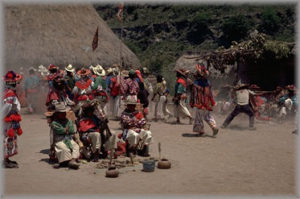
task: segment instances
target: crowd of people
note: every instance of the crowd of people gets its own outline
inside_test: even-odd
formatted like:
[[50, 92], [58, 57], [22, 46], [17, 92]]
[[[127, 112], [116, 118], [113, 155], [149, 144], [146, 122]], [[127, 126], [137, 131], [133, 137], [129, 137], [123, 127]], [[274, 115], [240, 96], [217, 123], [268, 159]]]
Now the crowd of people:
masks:
[[[166, 81], [162, 75], [158, 74], [154, 83], [147, 68], [143, 67], [138, 70], [121, 70], [121, 66], [114, 64], [106, 70], [100, 65], [79, 68], [75, 68], [70, 64], [63, 68], [50, 64], [47, 68], [41, 65], [37, 68], [30, 67], [26, 79], [23, 70], [19, 74], [13, 71], [8, 71], [4, 77], [5, 87], [2, 110], [4, 114], [4, 167], [9, 168], [18, 167], [18, 163], [9, 159], [13, 155], [17, 154], [17, 137], [23, 133], [19, 123], [21, 119], [20, 111], [22, 106], [26, 106], [29, 114], [45, 108], [39, 105], [38, 100], [45, 95], [46, 99], [45, 103], [47, 111], [45, 115], [50, 128], [49, 161], [55, 164], [55, 168], [66, 167], [77, 170], [80, 166], [79, 159], [85, 159], [89, 161], [97, 162], [102, 158], [106, 158], [110, 155], [116, 158], [120, 155], [133, 156], [131, 155], [149, 156], [149, 148], [152, 141], [152, 135], [149, 122], [149, 112], [154, 108], [154, 121], [166, 121], [170, 118], [175, 118], [175, 123], [181, 124], [181, 117], [189, 118], [189, 123], [193, 125], [193, 131], [200, 135], [204, 135], [204, 120], [212, 130], [212, 136], [216, 136], [220, 130], [212, 114], [212, 110], [228, 115], [220, 128], [226, 128], [237, 115], [242, 112], [249, 116], [249, 130], [255, 130], [254, 122], [255, 118], [259, 120], [268, 120], [278, 113], [280, 119], [283, 120], [297, 111], [296, 89], [292, 84], [284, 88], [278, 87], [273, 91], [263, 91], [256, 85], [251, 85], [240, 82], [234, 86], [228, 87], [224, 97], [220, 98], [221, 90], [217, 95], [209, 80], [209, 72], [203, 64], [197, 64], [193, 73], [183, 69], [177, 69], [174, 94], [172, 101], [174, 105], [174, 114], [169, 111], [168, 106], [171, 97]], [[111, 119], [120, 121], [121, 132], [111, 131], [108, 124]]]

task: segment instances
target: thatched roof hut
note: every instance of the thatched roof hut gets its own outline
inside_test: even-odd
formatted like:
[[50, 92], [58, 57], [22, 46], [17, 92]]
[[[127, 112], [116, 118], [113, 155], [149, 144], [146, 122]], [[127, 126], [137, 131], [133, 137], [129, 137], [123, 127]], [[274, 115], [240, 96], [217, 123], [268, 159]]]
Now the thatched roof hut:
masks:
[[[7, 4], [4, 9], [5, 13], [5, 68], [16, 69], [20, 67], [28, 68], [32, 66], [36, 67], [41, 64], [46, 66], [53, 64], [64, 67], [70, 64], [76, 67], [86, 66], [100, 64], [107, 68], [115, 63], [120, 64], [122, 56], [124, 66], [128, 67], [132, 66], [136, 67], [140, 66], [140, 62], [133, 52], [128, 49], [112, 31], [100, 17], [92, 5], [88, 4], [50, 4], [52, 5], [42, 4], [38, 5], [32, 4]], [[99, 40], [98, 47], [94, 52], [92, 49], [92, 42], [97, 26], [99, 27]]]
[[272, 89], [278, 85], [286, 85], [295, 83], [294, 77], [295, 71], [295, 43], [291, 43], [276, 41], [266, 40], [264, 34], [258, 33], [256, 32], [251, 35], [251, 39], [240, 43], [234, 42], [232, 46], [227, 49], [221, 48], [211, 52], [199, 54], [184, 55], [177, 60], [175, 68], [183, 68], [191, 71], [195, 71], [195, 65], [198, 63], [204, 63], [210, 72], [210, 78], [220, 83], [226, 83], [233, 84], [239, 80], [244, 82], [257, 84], [267, 89]]

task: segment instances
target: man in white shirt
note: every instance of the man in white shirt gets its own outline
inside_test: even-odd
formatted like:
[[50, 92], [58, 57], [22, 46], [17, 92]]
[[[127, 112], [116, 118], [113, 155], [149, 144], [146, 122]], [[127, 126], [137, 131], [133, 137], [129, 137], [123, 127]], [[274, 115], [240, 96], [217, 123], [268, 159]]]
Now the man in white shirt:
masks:
[[252, 109], [250, 105], [249, 104], [249, 96], [250, 94], [254, 95], [256, 94], [252, 91], [248, 89], [248, 85], [244, 84], [239, 84], [241, 85], [238, 85], [234, 88], [236, 96], [236, 102], [237, 104], [235, 108], [232, 113], [228, 116], [221, 127], [222, 128], [226, 128], [234, 118], [235, 117], [240, 113], [244, 113], [248, 115], [249, 117], [249, 129], [251, 130], [255, 130], [254, 123], [254, 114]]

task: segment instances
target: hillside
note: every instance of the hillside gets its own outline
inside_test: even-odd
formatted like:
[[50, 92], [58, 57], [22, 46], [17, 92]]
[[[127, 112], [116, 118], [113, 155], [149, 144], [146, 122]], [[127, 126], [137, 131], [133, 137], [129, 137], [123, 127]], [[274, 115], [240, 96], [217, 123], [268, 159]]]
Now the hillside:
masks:
[[200, 4], [186, 5], [178, 4], [174, 5], [166, 4], [151, 5], [145, 4], [136, 4], [124, 5], [124, 20], [122, 24], [116, 17], [119, 5], [113, 4], [108, 5], [98, 4], [94, 6], [99, 14], [120, 38], [121, 29], [123, 26], [122, 37], [123, 41], [139, 58], [143, 66], [149, 67], [152, 72], [169, 75], [173, 68], [177, 59], [187, 52], [205, 52], [214, 50], [222, 46], [226, 48], [231, 45], [232, 41], [241, 41], [249, 39], [249, 33], [255, 30], [266, 34], [266, 38], [270, 40], [276, 40], [290, 42], [295, 42], [295, 13], [296, 4], [259, 4], [255, 5], [245, 4], [222, 4], [210, 5]]

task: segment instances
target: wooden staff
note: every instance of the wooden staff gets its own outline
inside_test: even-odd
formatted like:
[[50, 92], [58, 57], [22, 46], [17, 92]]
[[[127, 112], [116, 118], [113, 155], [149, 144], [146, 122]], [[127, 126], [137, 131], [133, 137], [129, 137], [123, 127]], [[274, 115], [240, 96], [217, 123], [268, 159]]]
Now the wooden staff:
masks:
[[159, 141], [158, 145], [159, 157], [159, 161], [161, 158], [161, 143]]

